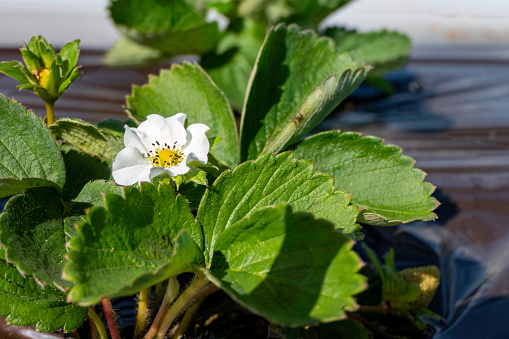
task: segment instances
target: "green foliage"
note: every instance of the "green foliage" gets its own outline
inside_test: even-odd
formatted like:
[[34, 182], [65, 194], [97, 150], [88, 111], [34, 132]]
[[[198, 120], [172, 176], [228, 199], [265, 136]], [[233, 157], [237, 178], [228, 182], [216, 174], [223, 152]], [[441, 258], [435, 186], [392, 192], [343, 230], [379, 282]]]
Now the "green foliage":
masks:
[[66, 289], [73, 285], [61, 278], [64, 265], [64, 258], [67, 253], [67, 243], [76, 233], [74, 225], [84, 219], [85, 210], [93, 205], [102, 205], [102, 193], [119, 192], [120, 188], [111, 183], [101, 181], [87, 184], [73, 202], [64, 204], [59, 192], [47, 187], [34, 188], [23, 194], [17, 195], [10, 199], [5, 207], [5, 212], [0, 215], [0, 240], [9, 260], [15, 263], [19, 271], [25, 274], [30, 274], [42, 284], [55, 284], [58, 288]]
[[41, 36], [31, 38], [29, 45], [25, 44], [21, 51], [26, 67], [20, 61], [4, 62], [0, 62], [0, 72], [15, 79], [21, 83], [18, 88], [33, 91], [47, 103], [54, 103], [65, 91], [81, 74], [76, 66], [79, 53], [79, 39], [65, 45], [58, 55], [52, 46]]
[[241, 111], [243, 105], [248, 82], [259, 50], [263, 43], [266, 33], [266, 27], [262, 23], [247, 19], [231, 22], [228, 29], [223, 36], [215, 51], [203, 55], [200, 62], [201, 64], [218, 86], [225, 94], [233, 108], [237, 111]]
[[318, 124], [345, 98], [361, 83], [367, 71], [355, 62], [349, 53], [338, 53], [331, 39], [319, 38], [310, 31], [301, 31], [295, 26], [277, 25], [268, 35], [260, 52], [249, 84], [246, 102], [242, 113], [241, 132], [241, 159], [252, 159], [271, 152], [279, 152], [302, 137]]
[[187, 115], [189, 124], [205, 122], [210, 129], [208, 136], [222, 136], [226, 140], [210, 152], [216, 159], [229, 167], [233, 167], [239, 163], [239, 156], [236, 126], [234, 117], [226, 98], [199, 65], [186, 63], [182, 65], [173, 65], [170, 70], [162, 70], [159, 76], [150, 77], [148, 84], [143, 86], [134, 86], [132, 95], [127, 98], [127, 108], [132, 118], [138, 121], [144, 121], [149, 114], [157, 114], [168, 117], [181, 112]]
[[360, 267], [359, 259], [351, 249], [352, 245], [346, 237], [335, 231], [333, 223], [320, 219], [314, 219], [309, 213], [293, 212], [289, 204], [281, 203], [276, 206], [261, 208], [234, 224], [219, 235], [214, 247], [214, 254], [210, 270], [203, 270], [207, 276], [237, 301], [254, 312], [265, 316], [271, 321], [293, 327], [342, 319], [344, 311], [355, 307], [353, 295], [361, 291], [365, 283], [364, 278], [356, 273]]
[[372, 338], [372, 334], [358, 321], [348, 318], [344, 320], [322, 324], [308, 328], [297, 328], [299, 329], [284, 328], [282, 331], [286, 339], [311, 339], [334, 338], [370, 339]]
[[57, 140], [61, 140], [67, 144], [75, 147], [83, 152], [87, 153], [110, 162], [113, 161], [118, 152], [124, 148], [122, 137], [105, 130], [101, 130], [92, 124], [75, 119], [62, 119], [55, 122], [55, 124], [49, 126], [49, 128]]
[[363, 33], [359, 33], [354, 30], [347, 30], [344, 28], [328, 28], [324, 34], [333, 38], [336, 43], [338, 50], [346, 52], [352, 51], [356, 60], [361, 60], [375, 68], [368, 74], [371, 76], [380, 76], [387, 72], [404, 66], [412, 47], [410, 39], [406, 35], [396, 32], [383, 30], [379, 31]]
[[215, 243], [222, 232], [257, 208], [284, 202], [291, 204], [296, 210], [311, 212], [318, 217], [327, 219], [333, 222], [336, 228], [340, 228], [349, 233], [359, 231], [354, 222], [358, 212], [356, 208], [348, 205], [350, 199], [347, 193], [333, 190], [333, 180], [331, 176], [319, 173], [315, 174], [314, 165], [309, 161], [296, 161], [291, 153], [284, 153], [277, 156], [270, 154], [255, 161], [249, 161], [240, 165], [233, 171], [227, 171], [222, 173], [212, 186], [204, 195], [198, 210], [198, 219], [201, 223], [203, 228], [205, 241], [205, 258], [209, 264], [215, 250]]
[[72, 303], [66, 303], [66, 294], [51, 286], [47, 286], [43, 289], [39, 286], [34, 278], [30, 277], [22, 277], [16, 269], [0, 259], [0, 316], [7, 316], [6, 320], [9, 324], [14, 325], [25, 326], [36, 325], [37, 331], [49, 332], [63, 328], [64, 332], [69, 332], [75, 329], [86, 319], [87, 313], [87, 309]]
[[0, 94], [0, 197], [12, 195], [33, 187], [47, 186], [58, 189], [63, 187], [65, 180], [65, 170], [62, 158], [56, 144], [48, 130], [44, 127], [39, 119], [32, 112], [27, 110], [17, 102]]
[[200, 248], [203, 243], [202, 230], [189, 210], [187, 202], [181, 195], [176, 196], [169, 185], [161, 184], [157, 187], [148, 183], [141, 183], [141, 189], [126, 187], [123, 196], [118, 194], [107, 194], [104, 199], [104, 207], [92, 207], [87, 215], [87, 221], [79, 225], [78, 230], [79, 236], [71, 239], [69, 257], [69, 261], [65, 268], [65, 278], [77, 283], [68, 294], [68, 299], [85, 305], [97, 303], [104, 298], [110, 298], [132, 294], [181, 273], [194, 270], [195, 266], [203, 265], [203, 256]]
[[352, 203], [362, 210], [358, 220], [364, 223], [383, 226], [387, 226], [410, 222], [416, 220], [431, 220], [437, 216], [432, 212], [437, 206], [438, 202], [430, 196], [434, 189], [432, 185], [423, 181], [425, 174], [421, 170], [413, 168], [414, 162], [411, 158], [401, 155], [401, 149], [395, 146], [383, 146], [383, 140], [373, 137], [362, 137], [356, 133], [341, 133], [334, 131], [323, 133], [307, 138], [295, 146], [294, 153], [297, 159], [312, 159], [319, 171], [335, 176], [335, 189], [344, 190], [352, 194]]
[[158, 64], [168, 60], [171, 56], [153, 47], [147, 46], [126, 38], [122, 38], [117, 40], [111, 49], [106, 54], [103, 60], [103, 63], [108, 66], [115, 67], [126, 67], [135, 68], [144, 67], [148, 65]]
[[218, 36], [217, 23], [207, 23], [203, 15], [199, 13], [185, 0], [160, 1], [154, 0], [117, 0], [111, 2], [109, 9], [111, 17], [123, 34], [129, 38], [140, 44], [156, 48], [167, 55], [184, 54], [200, 54], [213, 49], [217, 42]]

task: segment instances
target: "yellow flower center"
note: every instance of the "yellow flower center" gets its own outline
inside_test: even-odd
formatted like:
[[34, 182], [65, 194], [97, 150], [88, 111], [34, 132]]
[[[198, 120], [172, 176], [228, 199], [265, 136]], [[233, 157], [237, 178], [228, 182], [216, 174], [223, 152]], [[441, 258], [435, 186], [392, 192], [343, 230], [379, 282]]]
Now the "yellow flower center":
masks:
[[182, 146], [178, 148], [175, 145], [176, 143], [171, 147], [166, 144], [162, 147], [156, 140], [156, 144], [151, 144], [155, 147], [155, 151], [151, 151], [147, 153], [147, 157], [151, 162], [154, 167], [164, 167], [169, 168], [173, 166], [176, 166], [181, 163], [184, 159], [184, 155], [181, 150]]
[[46, 88], [48, 83], [51, 72], [49, 69], [45, 68], [44, 68], [42, 69], [41, 69], [38, 75], [39, 83], [39, 84], [41, 87]]

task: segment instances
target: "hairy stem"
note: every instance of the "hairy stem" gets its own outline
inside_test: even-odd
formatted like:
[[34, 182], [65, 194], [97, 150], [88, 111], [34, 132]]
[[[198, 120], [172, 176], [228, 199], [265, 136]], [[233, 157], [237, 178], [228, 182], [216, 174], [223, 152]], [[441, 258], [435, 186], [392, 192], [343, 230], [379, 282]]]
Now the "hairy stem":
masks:
[[213, 285], [204, 277], [198, 277], [198, 276], [189, 287], [183, 292], [166, 313], [158, 329], [155, 337], [158, 339], [163, 339], [175, 318], [191, 306], [200, 301], [213, 292], [218, 289]]
[[120, 339], [119, 330], [118, 325], [115, 318], [115, 314], [110, 300], [108, 299], [102, 299], [102, 303], [105, 315], [108, 325], [110, 332], [110, 334], [112, 339]]
[[55, 102], [51, 103], [45, 102], [46, 107], [47, 119], [47, 125], [51, 125], [54, 124], [55, 120], [54, 103]]
[[88, 309], [88, 316], [89, 318], [93, 323], [97, 329], [99, 333], [101, 339], [108, 339], [107, 333], [105, 328], [101, 320], [94, 310], [90, 307]]
[[156, 332], [159, 327], [164, 315], [170, 304], [176, 297], [179, 291], [179, 286], [178, 282], [175, 277], [169, 279], [164, 297], [162, 303], [156, 316], [149, 330], [143, 339], [153, 338]]
[[189, 326], [195, 314], [199, 308], [201, 304], [201, 301], [199, 301], [188, 309], [188, 310], [178, 325], [178, 329], [172, 337], [172, 339], [178, 339], [182, 337]]
[[137, 318], [136, 323], [134, 335], [134, 338], [138, 338], [145, 329], [148, 312], [149, 296], [150, 289], [147, 289], [140, 292], [140, 296], [139, 298]]

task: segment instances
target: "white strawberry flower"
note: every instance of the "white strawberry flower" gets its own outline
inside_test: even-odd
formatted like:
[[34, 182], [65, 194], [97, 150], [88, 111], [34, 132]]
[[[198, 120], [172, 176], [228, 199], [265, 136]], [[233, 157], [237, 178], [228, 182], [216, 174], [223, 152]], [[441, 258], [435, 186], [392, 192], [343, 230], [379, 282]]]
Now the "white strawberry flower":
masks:
[[206, 164], [208, 160], [208, 153], [210, 149], [209, 141], [205, 134], [210, 128], [204, 124], [192, 124], [185, 130], [184, 125], [187, 116], [181, 112], [171, 117], [165, 118], [156, 114], [149, 115], [146, 120], [136, 128], [125, 127], [124, 142], [125, 148], [118, 153], [112, 165], [112, 172], [113, 178], [118, 185], [126, 186], [141, 182], [148, 182], [153, 178], [165, 171], [172, 177], [185, 174], [189, 171], [188, 162], [194, 160]]

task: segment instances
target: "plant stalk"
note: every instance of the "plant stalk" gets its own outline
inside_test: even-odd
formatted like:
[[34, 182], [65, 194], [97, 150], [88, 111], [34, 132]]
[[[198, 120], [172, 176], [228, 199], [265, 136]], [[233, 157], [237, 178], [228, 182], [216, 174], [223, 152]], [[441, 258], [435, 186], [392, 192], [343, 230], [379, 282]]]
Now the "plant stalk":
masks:
[[171, 302], [175, 299], [178, 294], [179, 286], [178, 282], [175, 277], [169, 279], [164, 297], [158, 312], [149, 330], [145, 335], [144, 339], [153, 338], [156, 332], [159, 327], [165, 313], [167, 309]]
[[[166, 313], [157, 331], [155, 338], [159, 339], [163, 339], [173, 322], [177, 317], [179, 315], [197, 302], [202, 300], [211, 293], [215, 292], [218, 288], [209, 282], [205, 277], [197, 277], [189, 287], [183, 292]], [[152, 339], [147, 337], [144, 339]]]
[[55, 102], [51, 103], [45, 102], [46, 107], [47, 119], [47, 124], [48, 126], [54, 124], [55, 120], [54, 103]]
[[108, 336], [105, 328], [101, 320], [94, 310], [90, 307], [88, 309], [88, 316], [89, 318], [93, 323], [97, 329], [99, 333], [100, 337], [100, 339], [108, 339]]
[[102, 303], [105, 315], [108, 325], [110, 332], [110, 334], [112, 339], [120, 339], [119, 330], [118, 325], [115, 318], [115, 314], [110, 300], [108, 299], [102, 299]]
[[200, 306], [202, 301], [199, 301], [188, 309], [188, 310], [178, 325], [178, 327], [175, 333], [172, 337], [172, 339], [179, 339], [182, 337], [189, 326], [193, 318], [195, 313], [196, 313]]
[[140, 294], [138, 306], [138, 310], [134, 336], [135, 339], [138, 338], [145, 329], [148, 312], [149, 296], [150, 289], [146, 289], [141, 291]]

